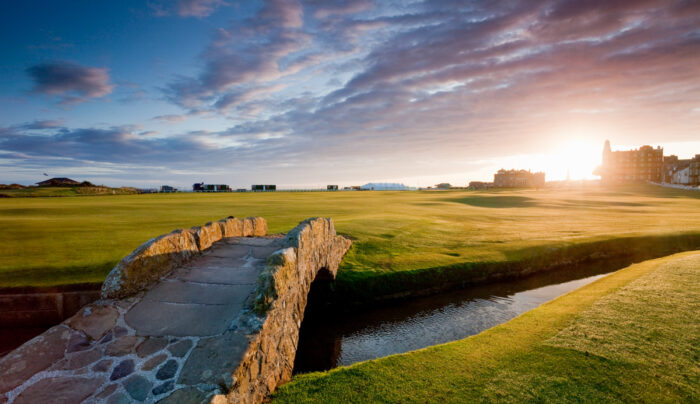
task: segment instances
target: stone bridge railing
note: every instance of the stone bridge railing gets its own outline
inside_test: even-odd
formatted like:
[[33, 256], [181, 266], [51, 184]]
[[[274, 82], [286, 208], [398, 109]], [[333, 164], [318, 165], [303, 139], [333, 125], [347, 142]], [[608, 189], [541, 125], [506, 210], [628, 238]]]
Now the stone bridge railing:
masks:
[[[101, 299], [84, 307], [79, 313], [28, 342], [0, 359], [0, 403], [17, 403], [45, 401], [76, 402], [97, 402], [123, 400], [134, 402], [260, 403], [278, 386], [291, 378], [301, 324], [311, 284], [319, 273], [334, 278], [341, 260], [352, 242], [337, 234], [331, 219], [313, 218], [302, 222], [282, 238], [278, 236], [264, 237], [268, 226], [263, 218], [234, 219], [230, 218], [200, 227], [176, 231], [148, 241], [122, 260], [109, 274], [103, 285]], [[130, 322], [129, 317], [132, 310], [154, 300], [150, 294], [163, 286], [186, 285], [203, 286], [180, 276], [205, 267], [213, 259], [223, 263], [216, 271], [247, 273], [254, 267], [248, 289], [240, 296], [242, 308], [235, 314], [231, 312], [224, 318], [211, 317], [197, 321], [217, 321], [226, 325], [222, 334], [193, 333], [189, 335], [152, 334]], [[166, 326], [176, 319], [154, 310], [152, 320]], [[250, 249], [244, 264], [228, 264], [228, 257]]]
[[287, 234], [285, 243], [287, 247], [277, 251], [267, 259], [267, 267], [259, 279], [259, 284], [253, 308], [244, 322], [249, 322], [252, 318], [254, 324], [259, 324], [251, 335], [251, 341], [242, 361], [233, 375], [233, 385], [226, 397], [229, 403], [259, 403], [279, 385], [290, 380], [299, 337], [299, 332], [311, 285], [320, 270], [324, 270], [334, 279], [341, 261], [352, 243], [347, 238], [337, 235], [332, 219], [314, 218], [303, 222]]

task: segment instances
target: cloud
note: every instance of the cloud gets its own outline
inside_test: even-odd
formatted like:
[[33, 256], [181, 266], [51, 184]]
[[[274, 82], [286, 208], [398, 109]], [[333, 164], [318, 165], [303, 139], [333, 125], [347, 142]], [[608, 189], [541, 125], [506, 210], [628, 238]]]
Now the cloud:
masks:
[[228, 107], [235, 96], [249, 91], [258, 84], [268, 87], [270, 82], [299, 70], [300, 66], [282, 66], [285, 58], [293, 57], [295, 53], [303, 50], [310, 43], [311, 38], [301, 30], [303, 23], [303, 9], [299, 0], [269, 0], [258, 12], [255, 16], [245, 21], [242, 25], [218, 29], [212, 40], [201, 56], [204, 66], [198, 77], [180, 77], [169, 84], [165, 90], [168, 99], [182, 107], [192, 109]]
[[697, 101], [700, 97], [700, 32], [700, 8], [690, 1], [575, 1], [553, 0], [468, 2], [416, 1], [397, 5], [392, 2], [290, 1], [266, 1], [254, 17], [216, 29], [196, 59], [200, 64], [194, 74], [174, 78], [164, 89], [168, 100], [184, 109], [182, 114], [158, 115], [157, 120], [178, 123], [191, 114], [204, 114], [229, 126], [226, 130], [174, 133], [177, 129], [147, 137], [128, 127], [70, 129], [40, 132], [0, 133], [0, 149], [37, 158], [76, 158], [113, 164], [149, 161], [177, 170], [187, 166], [204, 171], [216, 167], [246, 178], [295, 178], [299, 184], [334, 176], [373, 179], [437, 174], [463, 169], [474, 156], [484, 159], [501, 155], [537, 153], [573, 131], [594, 138], [613, 134], [617, 143], [656, 143], [662, 134], [671, 142], [697, 138]]
[[194, 17], [201, 18], [206, 17], [212, 14], [220, 7], [229, 5], [226, 1], [220, 0], [178, 0], [174, 1], [152, 1], [147, 3], [156, 16], [166, 16], [174, 14], [183, 17]]
[[156, 116], [152, 119], [166, 122], [173, 123], [185, 121], [188, 117], [188, 115], [186, 114], [165, 114], [167, 115], [162, 115]]
[[61, 120], [38, 120], [25, 124], [18, 126], [22, 129], [31, 130], [37, 130], [58, 128], [64, 126], [64, 122]]
[[184, 135], [168, 138], [151, 138], [148, 133], [135, 132], [135, 127], [129, 126], [118, 126], [106, 128], [97, 128], [59, 129], [48, 135], [35, 135], [5, 128], [4, 132], [0, 129], [0, 150], [23, 153], [34, 158], [59, 158], [90, 161], [116, 163], [132, 163], [147, 161], [158, 162], [184, 160], [199, 152], [210, 152], [210, 148], [197, 138]]
[[33, 92], [56, 96], [60, 97], [62, 103], [73, 103], [85, 101], [91, 98], [99, 98], [111, 93], [114, 87], [110, 82], [107, 69], [83, 66], [72, 62], [50, 62], [33, 65], [26, 70], [34, 83]]

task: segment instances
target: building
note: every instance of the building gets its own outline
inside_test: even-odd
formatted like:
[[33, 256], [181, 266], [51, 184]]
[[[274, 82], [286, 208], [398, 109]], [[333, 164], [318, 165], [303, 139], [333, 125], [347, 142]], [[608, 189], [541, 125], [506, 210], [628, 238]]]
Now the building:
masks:
[[159, 192], [162, 193], [173, 193], [178, 191], [177, 188], [170, 186], [166, 185], [162, 185]]
[[62, 177], [57, 178], [53, 178], [43, 181], [37, 183], [38, 186], [77, 186], [82, 184], [74, 180], [68, 178]]
[[516, 170], [512, 169], [510, 170], [500, 169], [494, 176], [493, 186], [500, 188], [522, 187], [531, 188], [536, 187], [534, 188], [544, 187], [545, 183], [545, 172], [537, 172], [533, 173], [528, 170]]
[[449, 183], [440, 183], [435, 185], [435, 187], [438, 189], [451, 189], [452, 187], [453, 186]]
[[648, 145], [643, 146], [638, 149], [623, 151], [611, 151], [610, 141], [606, 140], [604, 146], [602, 164], [598, 172], [601, 177], [601, 183], [605, 185], [648, 181], [657, 182], [661, 182], [663, 175], [663, 167], [664, 163], [663, 150], [661, 147], [654, 148]]
[[700, 154], [696, 154], [694, 158], [690, 159], [678, 159], [678, 157], [674, 155], [664, 157], [662, 180], [666, 183], [691, 186], [696, 186], [700, 185]]
[[327, 190], [330, 191], [337, 191], [339, 189], [338, 185], [327, 185]]
[[664, 182], [680, 185], [691, 186], [700, 186], [700, 154], [696, 154], [694, 158], [690, 159], [680, 160], [675, 156], [669, 156], [668, 162], [665, 157], [664, 172]]
[[491, 182], [473, 181], [472, 180], [469, 184], [468, 189], [476, 190], [477, 189], [485, 189], [493, 187], [495, 185]]
[[379, 191], [392, 190], [410, 190], [409, 187], [401, 183], [366, 183], [359, 188], [362, 190], [375, 190]]
[[193, 184], [193, 192], [231, 192], [231, 188], [225, 184], [207, 184], [203, 183], [197, 183]]
[[259, 192], [276, 191], [276, 185], [252, 185], [251, 188], [252, 191]]

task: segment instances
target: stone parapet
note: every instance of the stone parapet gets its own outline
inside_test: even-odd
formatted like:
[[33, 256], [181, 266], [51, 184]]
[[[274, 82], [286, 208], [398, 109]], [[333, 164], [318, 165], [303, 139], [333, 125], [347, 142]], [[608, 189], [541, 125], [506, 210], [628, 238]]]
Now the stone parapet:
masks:
[[260, 403], [280, 385], [291, 379], [301, 324], [311, 284], [322, 270], [326, 276], [334, 278], [341, 260], [351, 245], [351, 241], [336, 234], [332, 218], [313, 218], [302, 222], [286, 235], [285, 246], [268, 257], [266, 268], [260, 276], [255, 299], [250, 312], [240, 320], [241, 329], [254, 324], [248, 335], [250, 342], [241, 362], [233, 375], [233, 384], [228, 394], [215, 397], [214, 402], [245, 403]]
[[216, 222], [210, 222], [203, 226], [189, 229], [177, 230], [150, 240], [138, 247], [130, 254], [124, 258], [111, 270], [103, 284], [101, 294], [102, 299], [115, 299], [127, 297], [146, 289], [174, 270], [209, 248], [216, 242], [223, 238], [238, 237], [259, 237], [267, 234], [267, 225], [265, 219], [258, 217], [252, 217], [241, 219], [230, 217]]

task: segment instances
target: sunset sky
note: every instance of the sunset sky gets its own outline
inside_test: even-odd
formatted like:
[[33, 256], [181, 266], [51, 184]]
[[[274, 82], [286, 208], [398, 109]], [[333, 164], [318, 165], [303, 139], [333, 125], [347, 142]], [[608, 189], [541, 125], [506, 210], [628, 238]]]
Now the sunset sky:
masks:
[[248, 188], [252, 183], [269, 183], [284, 187], [311, 187], [329, 184], [351, 185], [384, 181], [423, 187], [445, 181], [462, 186], [473, 180], [489, 180], [499, 167], [544, 170], [549, 180], [592, 177], [606, 138], [618, 149], [650, 144], [686, 158], [700, 152], [700, 1], [571, 0], [567, 1], [323, 1], [144, 0], [138, 1], [4, 1], [0, 18], [0, 183], [33, 183], [54, 175], [105, 184], [153, 187], [168, 184], [184, 187], [200, 181]]

